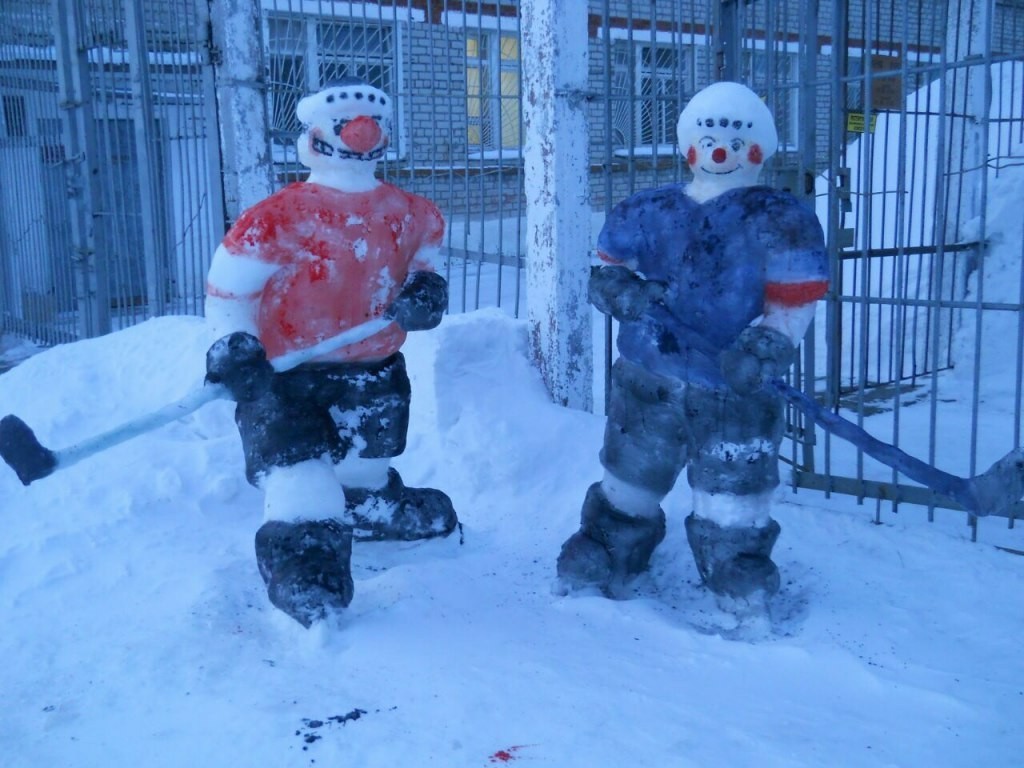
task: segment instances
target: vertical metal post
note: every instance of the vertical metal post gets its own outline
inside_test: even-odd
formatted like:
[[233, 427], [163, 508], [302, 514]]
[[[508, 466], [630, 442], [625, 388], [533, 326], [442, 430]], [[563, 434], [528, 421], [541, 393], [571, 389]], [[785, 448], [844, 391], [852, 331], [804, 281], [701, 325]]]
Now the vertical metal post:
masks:
[[960, 175], [959, 198], [960, 204], [954, 215], [947, 215], [945, 236], [947, 243], [959, 242], [961, 226], [979, 216], [981, 181], [985, 172], [981, 150], [984, 135], [988, 132], [988, 118], [991, 96], [991, 69], [982, 58], [990, 48], [986, 43], [992, 21], [991, 14], [993, 3], [989, 0], [963, 0], [953, 12], [947, 32], [946, 47], [956, 63], [971, 58], [978, 63], [965, 68], [959, 67], [946, 76], [950, 85], [945, 111], [950, 115], [950, 151], [947, 171], [952, 178]]
[[817, 36], [818, 20], [818, 0], [802, 0], [800, 9], [798, 55], [798, 116], [796, 136], [797, 140], [798, 183], [794, 193], [813, 208], [815, 197], [814, 180], [817, 162], [817, 104], [816, 93], [818, 72], [817, 68], [818, 52]]
[[74, 271], [79, 335], [84, 338], [102, 335], [111, 331], [110, 306], [104, 228], [99, 225], [98, 206], [100, 199], [101, 159], [97, 150], [96, 127], [92, 107], [93, 98], [86, 47], [82, 39], [86, 31], [86, 16], [79, 0], [54, 0], [53, 6], [59, 105], [66, 148], [68, 207], [73, 252], [71, 256]]
[[[818, 0], [802, 0], [800, 6], [798, 62], [797, 153], [797, 183], [793, 192], [813, 211], [815, 204], [815, 174], [817, 147], [816, 112], [817, 64], [818, 50], [817, 39], [818, 17]], [[813, 319], [803, 340], [803, 379], [800, 384], [803, 390], [813, 395], [815, 383], [815, 323]], [[807, 421], [808, 439], [803, 443], [802, 462], [806, 471], [813, 472], [815, 467], [814, 446], [816, 441], [813, 424]]]
[[[208, 182], [205, 186], [209, 191], [208, 200], [213, 238], [219, 241], [225, 232], [225, 208], [223, 178], [223, 163], [218, 134], [215, 129], [218, 123], [215, 59], [215, 48], [208, 0], [193, 0], [198, 24], [202, 25], [201, 37], [204, 43], [204, 58], [201, 69], [201, 101], [202, 123], [206, 128], [205, 137], [202, 143], [205, 149], [205, 166]], [[204, 275], [207, 271], [212, 255], [212, 247], [201, 267]], [[203, 297], [199, 296], [198, 306], [203, 307]]]
[[715, 9], [715, 26], [717, 69], [717, 79], [727, 81], [739, 81], [741, 72], [740, 61], [741, 40], [740, 29], [740, 17], [737, 0], [720, 0]]
[[211, 4], [211, 23], [214, 43], [218, 112], [222, 146], [224, 195], [226, 214], [232, 221], [244, 210], [268, 196], [273, 190], [269, 122], [264, 65], [259, 0], [221, 0]]
[[541, 373], [555, 403], [590, 411], [593, 406], [592, 312], [587, 300], [590, 234], [589, 177], [589, 132], [585, 108], [588, 71], [587, 5], [573, 0], [524, 0], [520, 6], [523, 62], [524, 172], [527, 213], [527, 305], [532, 345]]
[[142, 227], [143, 260], [149, 316], [161, 316], [166, 313], [166, 295], [168, 255], [168, 245], [166, 212], [170, 209], [167, 205], [155, 154], [150, 143], [158, 135], [150, 77], [143, 19], [143, 0], [130, 0], [125, 3], [127, 48], [129, 53], [129, 67], [132, 93], [131, 112], [140, 195], [139, 201]]
[[[829, 170], [828, 217], [826, 235], [831, 267], [831, 284], [830, 297], [838, 297], [844, 295], [842, 264], [839, 255], [844, 245], [840, 234], [844, 232], [845, 208], [850, 205], [850, 176], [847, 168], [843, 167], [846, 138], [848, 51], [849, 8], [847, 0], [832, 0], [832, 35], [829, 134]], [[839, 404], [841, 381], [841, 333], [842, 315], [840, 302], [836, 298], [829, 298], [826, 307], [826, 406], [836, 409]], [[829, 447], [826, 435], [826, 474], [828, 470]]]

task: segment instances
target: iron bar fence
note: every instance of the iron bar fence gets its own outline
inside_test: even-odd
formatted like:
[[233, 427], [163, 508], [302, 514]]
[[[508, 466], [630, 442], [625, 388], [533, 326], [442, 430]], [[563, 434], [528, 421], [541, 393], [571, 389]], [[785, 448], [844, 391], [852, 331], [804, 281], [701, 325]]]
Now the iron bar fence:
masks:
[[[527, 252], [522, 106], [523, 51], [519, 2], [507, 0], [484, 4], [439, 0], [385, 0], [357, 4], [309, 0], [4, 0], [0, 19], [0, 329], [47, 346], [116, 330], [164, 313], [201, 314], [205, 273], [217, 241], [247, 198], [301, 177], [294, 106], [301, 96], [340, 76], [360, 76], [391, 92], [398, 103], [397, 135], [381, 167], [384, 176], [439, 203], [449, 224], [442, 268], [451, 285], [451, 312], [498, 306], [518, 317], [525, 305]], [[685, 164], [675, 144], [675, 118], [693, 92], [718, 79], [740, 79], [762, 95], [777, 117], [782, 146], [767, 168], [766, 182], [789, 189], [816, 209], [826, 233], [835, 276], [792, 377], [803, 389], [885, 439], [952, 471], [975, 473], [1020, 442], [1024, 356], [1024, 251], [1017, 168], [1024, 163], [1024, 7], [1016, 0], [674, 0], [589, 0], [587, 7], [588, 86], [580, 91], [589, 119], [589, 228], [594, 237], [609, 207], [638, 189], [686, 179]], [[941, 506], [947, 503], [791, 415], [793, 484], [880, 502]], [[594, 340], [598, 369], [594, 389], [599, 409], [614, 351], [611, 322], [598, 322]]]

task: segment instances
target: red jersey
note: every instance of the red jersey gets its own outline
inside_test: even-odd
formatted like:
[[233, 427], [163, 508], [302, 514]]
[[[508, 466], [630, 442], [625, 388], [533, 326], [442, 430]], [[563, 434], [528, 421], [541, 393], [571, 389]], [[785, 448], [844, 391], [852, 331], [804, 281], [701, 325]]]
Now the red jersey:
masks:
[[[250, 258], [279, 267], [266, 282], [258, 299], [258, 334], [270, 358], [314, 344], [382, 314], [398, 294], [411, 271], [433, 270], [419, 255], [424, 249], [440, 246], [444, 231], [444, 219], [433, 202], [385, 183], [368, 192], [347, 192], [314, 183], [295, 182], [244, 211], [221, 243], [230, 254]], [[407, 335], [397, 324], [391, 324], [373, 337], [317, 358], [334, 361], [383, 359], [399, 350]], [[224, 298], [236, 298], [217, 293], [217, 286], [209, 286], [209, 291]]]

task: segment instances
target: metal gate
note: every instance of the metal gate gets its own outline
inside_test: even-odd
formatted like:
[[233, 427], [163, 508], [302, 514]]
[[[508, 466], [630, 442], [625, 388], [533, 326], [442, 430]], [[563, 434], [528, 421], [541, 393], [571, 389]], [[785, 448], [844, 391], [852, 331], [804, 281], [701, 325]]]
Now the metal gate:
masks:
[[130, 1], [108, 0], [7, 0], [0, 9], [0, 165], [5, 173], [0, 193], [0, 312], [3, 328], [47, 344], [94, 336], [167, 313], [198, 313], [201, 309], [206, 267], [223, 227], [217, 127], [206, 3], [189, 0]]
[[[1022, 265], [1024, 246], [1020, 219], [991, 219], [990, 190], [1000, 185], [1004, 169], [1022, 159], [1024, 56], [1024, 8], [1018, 3], [967, 0], [897, 4], [876, 1], [861, 3], [838, 1], [832, 4], [833, 58], [821, 88], [830, 94], [828, 162], [817, 184], [819, 215], [827, 224], [835, 278], [817, 348], [825, 353], [813, 361], [824, 401], [885, 440], [944, 469], [966, 477], [979, 473], [1021, 442]], [[795, 484], [891, 502], [893, 512], [901, 501], [925, 505], [931, 520], [934, 508], [956, 506], [824, 434], [816, 465], [795, 472]]]
[[[438, 202], [450, 223], [444, 264], [455, 312], [496, 304], [518, 316], [524, 300], [525, 222], [522, 75], [522, 40], [518, 2], [469, 3], [452, 0], [395, 0], [354, 4], [307, 0], [6, 0], [0, 8], [0, 318], [3, 328], [49, 344], [107, 332], [162, 313], [201, 313], [206, 267], [223, 230], [243, 205], [302, 174], [294, 152], [296, 100], [335, 77], [356, 74], [392, 92], [398, 103], [398, 135], [381, 168], [385, 176]], [[590, 128], [588, 214], [594, 236], [609, 207], [636, 190], [687, 178], [675, 142], [675, 118], [693, 92], [718, 79], [740, 79], [762, 95], [776, 116], [782, 145], [767, 169], [766, 182], [789, 189], [816, 209], [826, 231], [835, 279], [793, 374], [800, 387], [884, 439], [954, 473], [974, 474], [1020, 443], [1024, 371], [1024, 235], [1011, 170], [1024, 156], [1024, 5], [1018, 0], [673, 0], [589, 0], [585, 6], [589, 75], [585, 89], [567, 95], [584, 102]], [[793, 486], [935, 507], [949, 503], [791, 415]], [[609, 325], [595, 340], [608, 366], [614, 353]]]

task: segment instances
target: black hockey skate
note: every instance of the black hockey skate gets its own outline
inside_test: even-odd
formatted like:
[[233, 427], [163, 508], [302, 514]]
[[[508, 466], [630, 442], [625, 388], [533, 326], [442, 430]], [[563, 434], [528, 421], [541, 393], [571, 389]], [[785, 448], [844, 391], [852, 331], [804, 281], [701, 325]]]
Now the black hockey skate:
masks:
[[354, 588], [351, 572], [351, 532], [335, 520], [294, 522], [268, 521], [256, 532], [255, 545], [258, 566], [272, 604], [308, 628], [316, 621], [323, 620], [329, 613], [343, 611], [352, 600]]
[[612, 506], [597, 482], [588, 489], [581, 512], [581, 528], [563, 544], [557, 563], [557, 571], [562, 592], [597, 587], [608, 597], [617, 597], [627, 582], [647, 569], [654, 550], [665, 537], [665, 515], [660, 509], [657, 517], [650, 518], [630, 516]]
[[446, 536], [452, 532], [459, 523], [451, 501], [448, 496], [439, 490], [428, 488], [413, 488], [405, 486], [397, 470], [390, 468], [387, 485], [381, 489], [345, 488], [346, 506], [353, 523], [353, 535], [356, 540], [388, 540], [409, 541]]
[[765, 598], [772, 596], [779, 590], [780, 578], [777, 566], [769, 557], [782, 528], [774, 519], [762, 527], [747, 526], [726, 527], [691, 513], [685, 520], [688, 541], [702, 580], [712, 592], [721, 597], [736, 599], [749, 599], [757, 593], [762, 593]]

